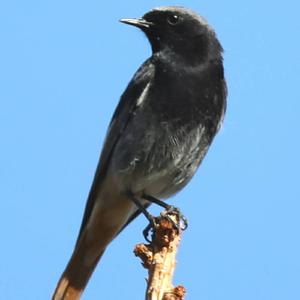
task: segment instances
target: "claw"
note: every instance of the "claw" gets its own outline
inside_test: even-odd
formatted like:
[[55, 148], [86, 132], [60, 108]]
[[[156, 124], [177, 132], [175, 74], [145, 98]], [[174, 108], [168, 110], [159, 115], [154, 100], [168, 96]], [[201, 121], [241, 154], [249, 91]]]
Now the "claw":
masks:
[[[172, 223], [175, 229], [179, 230], [179, 228], [183, 231], [187, 229], [188, 225], [188, 223], [187, 219], [181, 212], [179, 208], [173, 206], [169, 206], [166, 211], [167, 211], [167, 213], [165, 217]], [[178, 216], [178, 223], [174, 222], [174, 220], [168, 215], [174, 215]]]
[[[174, 226], [178, 231], [180, 227], [181, 230], [186, 230], [188, 226], [188, 224], [187, 220], [183, 214], [182, 214], [178, 208], [173, 206], [169, 205], [163, 201], [152, 196], [147, 194], [144, 194], [143, 197], [144, 199], [149, 201], [150, 202], [155, 203], [160, 206], [164, 208], [167, 212], [166, 216], [168, 219]], [[174, 215], [178, 216], [178, 224], [175, 224], [175, 223], [172, 219], [167, 217], [168, 213], [170, 215]]]
[[[168, 206], [166, 209], [165, 213], [162, 214], [162, 217], [166, 218], [173, 226], [174, 227], [176, 231], [182, 230], [183, 231], [187, 229], [188, 225], [187, 219], [185, 217], [177, 207], [172, 206]], [[152, 231], [152, 236], [155, 231], [157, 226], [157, 218], [153, 217], [152, 215], [148, 214], [148, 217], [149, 223], [145, 229], [143, 231], [143, 235], [145, 239], [148, 243], [152, 242], [150, 238], [149, 237], [151, 229]], [[178, 222], [174, 221], [174, 220], [171, 216], [173, 215], [178, 216]]]
[[151, 220], [149, 218], [149, 223], [143, 231], [143, 235], [146, 241], [150, 243], [151, 243], [151, 241], [148, 237], [151, 230], [152, 230], [153, 234], [155, 230], [157, 225], [156, 222], [156, 218], [154, 217], [152, 217]]
[[[162, 217], [166, 218], [173, 226], [178, 232], [181, 230], [183, 231], [187, 229], [188, 225], [187, 219], [185, 217], [178, 208], [167, 204], [164, 202], [156, 198], [146, 194], [144, 194], [143, 197], [144, 199], [149, 201], [150, 202], [155, 203], [165, 208], [165, 212], [162, 215]], [[153, 217], [142, 204], [139, 199], [137, 199], [131, 194], [130, 194], [133, 201], [140, 210], [146, 217], [149, 221], [149, 223], [145, 229], [143, 231], [143, 235], [146, 241], [150, 243], [151, 243], [151, 241], [148, 237], [151, 230], [152, 230], [152, 235], [155, 231], [157, 226], [157, 218]], [[170, 217], [171, 215], [176, 216], [178, 221], [176, 222]]]

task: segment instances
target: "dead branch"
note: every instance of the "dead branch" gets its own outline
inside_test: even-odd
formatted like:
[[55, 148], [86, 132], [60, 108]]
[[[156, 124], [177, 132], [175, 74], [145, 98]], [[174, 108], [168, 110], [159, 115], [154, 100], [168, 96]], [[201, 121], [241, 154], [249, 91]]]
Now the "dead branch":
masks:
[[146, 296], [146, 300], [183, 300], [186, 292], [185, 288], [182, 286], [173, 287], [172, 280], [176, 265], [176, 256], [181, 237], [182, 230], [174, 228], [174, 224], [170, 221], [170, 217], [177, 225], [179, 222], [179, 216], [172, 214], [167, 216], [168, 212], [164, 211], [156, 220], [157, 226], [152, 236], [150, 244], [138, 244], [135, 248], [134, 252], [136, 256], [140, 257], [142, 261], [142, 265], [148, 270], [148, 275]]

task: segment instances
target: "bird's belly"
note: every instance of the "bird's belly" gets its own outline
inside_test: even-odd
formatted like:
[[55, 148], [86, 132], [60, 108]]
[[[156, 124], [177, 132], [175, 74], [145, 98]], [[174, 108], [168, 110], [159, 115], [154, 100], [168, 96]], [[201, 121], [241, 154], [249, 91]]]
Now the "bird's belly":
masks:
[[190, 180], [196, 171], [209, 145], [204, 127], [196, 127], [189, 131], [176, 132], [176, 134], [170, 134], [170, 132], [162, 131], [158, 132], [149, 130], [145, 131], [143, 136], [124, 138], [116, 147], [111, 169], [115, 179], [115, 184], [120, 187], [125, 191], [129, 191], [137, 195], [144, 193], [160, 198], [168, 198], [182, 189]]
[[189, 153], [178, 154], [177, 158], [165, 161], [165, 167], [156, 171], [154, 169], [151, 173], [147, 173], [142, 176], [140, 174], [136, 174], [135, 177], [136, 178], [131, 184], [131, 188], [134, 193], [139, 193], [141, 192], [159, 198], [168, 198], [180, 191], [184, 186], [188, 183], [195, 173], [203, 156], [199, 148], [197, 151], [190, 149]]

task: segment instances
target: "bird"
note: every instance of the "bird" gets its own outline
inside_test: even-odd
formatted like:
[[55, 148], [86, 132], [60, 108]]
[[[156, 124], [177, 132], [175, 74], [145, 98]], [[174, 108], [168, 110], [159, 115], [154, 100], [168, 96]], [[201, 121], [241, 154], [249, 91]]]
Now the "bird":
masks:
[[132, 25], [140, 29], [149, 40], [153, 53], [136, 72], [122, 95], [109, 125], [99, 161], [88, 197], [80, 229], [73, 253], [59, 281], [52, 297], [53, 300], [75, 300], [80, 298], [96, 266], [110, 242], [132, 221], [142, 212], [146, 212], [149, 205], [154, 202], [158, 204], [174, 195], [187, 185], [200, 165], [223, 121], [226, 109], [227, 90], [223, 64], [223, 49], [214, 30], [203, 17], [191, 10], [180, 6], [166, 6], [153, 9], [136, 19], [120, 19], [122, 23]]

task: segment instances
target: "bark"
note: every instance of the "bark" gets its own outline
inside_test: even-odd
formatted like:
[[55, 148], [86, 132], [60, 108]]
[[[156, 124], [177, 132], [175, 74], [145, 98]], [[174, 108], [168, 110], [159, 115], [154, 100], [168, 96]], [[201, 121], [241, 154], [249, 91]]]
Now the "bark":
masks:
[[172, 280], [176, 265], [176, 255], [181, 238], [182, 230], [175, 228], [173, 222], [179, 224], [179, 216], [175, 215], [166, 215], [168, 214], [165, 210], [160, 217], [156, 218], [156, 227], [152, 236], [150, 244], [139, 244], [135, 247], [134, 254], [142, 259], [142, 264], [148, 271], [148, 275], [146, 296], [145, 300], [183, 300], [186, 292], [185, 288], [182, 286], [173, 287]]

